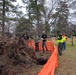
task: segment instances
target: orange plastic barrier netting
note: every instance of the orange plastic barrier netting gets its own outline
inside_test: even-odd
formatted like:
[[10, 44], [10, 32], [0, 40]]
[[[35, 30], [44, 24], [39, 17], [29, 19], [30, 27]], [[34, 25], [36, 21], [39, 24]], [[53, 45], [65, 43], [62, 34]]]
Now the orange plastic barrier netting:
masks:
[[[50, 50], [52, 53], [51, 57], [49, 59], [42, 69], [39, 73], [38, 75], [54, 75], [55, 68], [58, 67], [58, 50], [56, 46], [54, 46], [54, 45], [51, 41], [47, 41], [46, 43], [48, 50]], [[30, 41], [29, 43], [28, 41], [28, 46], [33, 47], [35, 50], [35, 45], [34, 41]], [[40, 40], [39, 46], [39, 50], [42, 50], [42, 42]]]
[[54, 75], [55, 68], [58, 67], [58, 56], [57, 52], [58, 52], [56, 47], [54, 45], [54, 50], [51, 57], [49, 59], [42, 69], [39, 73], [38, 75]]
[[[54, 44], [50, 41], [46, 41], [46, 45], [49, 51], [50, 50], [52, 53], [54, 49]], [[33, 40], [28, 42], [28, 46], [33, 47], [35, 50], [35, 42]], [[42, 41], [40, 41], [39, 44], [39, 50], [42, 50]], [[45, 50], [46, 50], [46, 49], [45, 48]]]

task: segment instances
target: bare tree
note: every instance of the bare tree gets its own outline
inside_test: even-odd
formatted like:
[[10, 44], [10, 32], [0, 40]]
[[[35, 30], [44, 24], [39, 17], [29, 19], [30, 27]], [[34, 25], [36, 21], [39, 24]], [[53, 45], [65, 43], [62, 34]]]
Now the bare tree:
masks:
[[[45, 25], [45, 28], [44, 29], [47, 33], [50, 32], [50, 27], [52, 26], [52, 23], [55, 20], [52, 18], [52, 15], [53, 15], [53, 11], [55, 9], [55, 6], [56, 6], [57, 2], [56, 0], [52, 0], [50, 1], [51, 4], [50, 5], [48, 7], [46, 2], [46, 5], [44, 7], [45, 7], [42, 14], [44, 19], [44, 25]], [[51, 6], [50, 5], [51, 5]], [[50, 7], [50, 8], [49, 8]]]

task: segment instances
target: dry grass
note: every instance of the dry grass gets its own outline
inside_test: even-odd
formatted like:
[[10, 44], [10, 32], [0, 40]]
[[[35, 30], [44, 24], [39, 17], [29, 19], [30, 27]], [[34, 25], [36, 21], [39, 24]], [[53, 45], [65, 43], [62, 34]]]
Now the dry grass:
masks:
[[[59, 56], [59, 60], [57, 61], [59, 61], [59, 65], [55, 72], [55, 75], [76, 75], [76, 38], [74, 38], [74, 46], [71, 45], [71, 39], [70, 37], [67, 41], [67, 48], [64, 52], [63, 50], [63, 55], [61, 56]], [[36, 66], [32, 68], [30, 70], [26, 70], [28, 71], [23, 75], [37, 75], [40, 71], [42, 69], [43, 65], [36, 65]], [[52, 37], [52, 40], [57, 47], [57, 42], [54, 37], [53, 39]], [[46, 58], [46, 54], [45, 52], [45, 56]]]
[[63, 55], [61, 56], [59, 56], [59, 66], [56, 70], [55, 75], [76, 75], [76, 38], [74, 38], [74, 46], [71, 45], [71, 39], [72, 38], [68, 39], [67, 44], [67, 48], [64, 52], [63, 50]]

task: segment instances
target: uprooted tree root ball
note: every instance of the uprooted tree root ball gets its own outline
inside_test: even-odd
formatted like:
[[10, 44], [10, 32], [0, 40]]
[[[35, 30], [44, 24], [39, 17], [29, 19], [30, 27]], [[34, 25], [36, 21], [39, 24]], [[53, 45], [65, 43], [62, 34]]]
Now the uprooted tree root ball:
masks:
[[41, 64], [42, 65], [46, 63], [47, 62], [47, 58], [46, 60], [38, 58], [37, 58], [35, 53], [33, 49], [33, 48], [28, 47], [28, 46], [26, 43], [25, 45], [22, 39], [18, 39], [20, 40], [13, 40], [10, 44], [9, 40], [8, 42], [0, 43], [0, 75], [19, 75], [25, 71], [25, 69], [29, 69], [29, 68], [34, 66], [32, 65], [36, 65]]

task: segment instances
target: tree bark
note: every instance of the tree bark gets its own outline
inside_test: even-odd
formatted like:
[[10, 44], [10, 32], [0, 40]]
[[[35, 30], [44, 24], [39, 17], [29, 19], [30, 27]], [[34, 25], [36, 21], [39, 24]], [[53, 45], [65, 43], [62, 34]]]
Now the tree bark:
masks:
[[74, 45], [73, 42], [73, 35], [71, 36], [72, 40], [72, 47]]
[[2, 42], [4, 42], [4, 32], [5, 20], [5, 0], [3, 0], [3, 9], [2, 20]]

